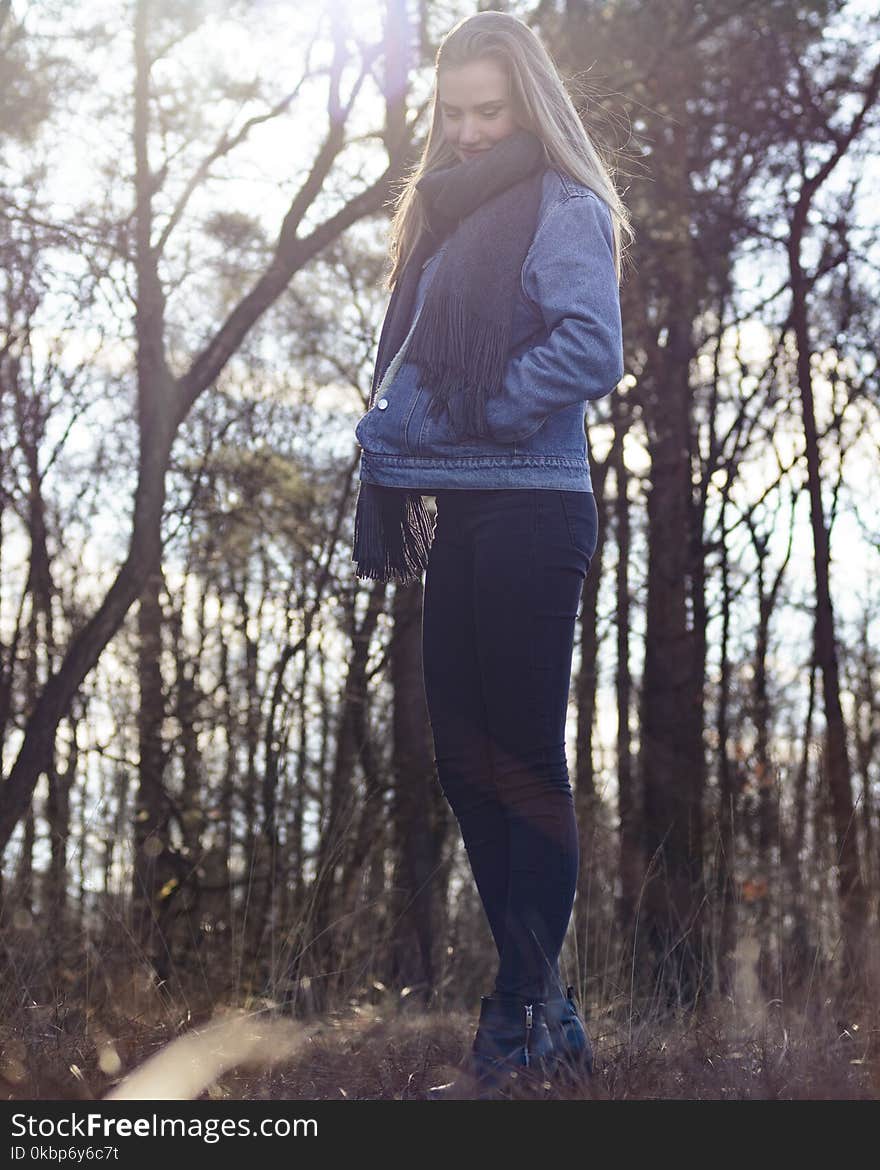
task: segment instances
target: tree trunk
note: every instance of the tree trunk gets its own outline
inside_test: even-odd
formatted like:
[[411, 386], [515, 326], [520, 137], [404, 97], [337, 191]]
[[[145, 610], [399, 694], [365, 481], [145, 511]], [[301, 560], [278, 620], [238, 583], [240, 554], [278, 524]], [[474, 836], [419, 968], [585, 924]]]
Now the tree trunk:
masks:
[[341, 903], [341, 892], [348, 884], [347, 878], [350, 871], [351, 839], [358, 821], [358, 800], [354, 785], [354, 764], [360, 754], [368, 792], [380, 788], [375, 763], [359, 746], [365, 745], [365, 709], [367, 689], [367, 664], [371, 642], [384, 604], [387, 584], [380, 582], [371, 588], [367, 611], [360, 626], [355, 628], [352, 612], [352, 647], [337, 726], [336, 752], [329, 783], [329, 798], [320, 832], [313, 889], [314, 893], [308, 940], [294, 964], [294, 973], [314, 974], [320, 980], [315, 986], [315, 1003], [319, 1010], [330, 1002], [335, 984], [337, 941], [334, 936], [334, 921], [344, 925], [343, 914], [349, 908]]
[[846, 729], [840, 698], [840, 686], [835, 623], [830, 587], [830, 543], [822, 496], [822, 477], [812, 381], [812, 349], [809, 334], [806, 281], [800, 262], [802, 236], [810, 203], [804, 203], [802, 219], [796, 220], [790, 239], [789, 253], [792, 294], [791, 319], [797, 346], [797, 368], [805, 441], [816, 588], [815, 603], [815, 631], [816, 661], [821, 673], [825, 723], [824, 773], [829, 787], [837, 852], [837, 883], [842, 937], [841, 968], [844, 982], [856, 989], [865, 975], [865, 937], [868, 910], [867, 897], [861, 877], [858, 838], [853, 805]]
[[690, 211], [685, 95], [681, 92], [670, 99], [675, 117], [669, 131], [664, 176], [668, 229], [675, 242], [667, 244], [669, 273], [665, 295], [666, 338], [652, 353], [652, 368], [645, 374], [644, 411], [651, 443], [651, 484], [648, 496], [648, 566], [645, 661], [641, 696], [640, 774], [644, 806], [644, 854], [647, 870], [639, 927], [640, 957], [636, 965], [645, 991], [659, 995], [661, 1010], [679, 1004], [694, 1005], [710, 978], [704, 955], [705, 907], [702, 806], [705, 765], [702, 740], [703, 688], [703, 634], [696, 629], [701, 577], [696, 561], [702, 554], [702, 540], [694, 529], [700, 519], [692, 499], [690, 363], [695, 353], [691, 326], [696, 314], [693, 249], [689, 231]]
[[170, 841], [170, 801], [164, 785], [165, 749], [163, 738], [165, 702], [161, 669], [163, 616], [160, 601], [162, 574], [157, 564], [148, 576], [138, 607], [138, 669], [139, 691], [138, 732], [139, 757], [138, 782], [134, 820], [134, 856], [132, 902], [133, 933], [139, 948], [152, 964], [158, 979], [167, 979], [171, 969], [170, 941], [166, 930], [169, 908], [180, 893], [180, 876]]
[[630, 518], [628, 494], [629, 474], [624, 461], [624, 440], [629, 427], [629, 411], [617, 395], [613, 404], [615, 435], [613, 459], [615, 474], [615, 533], [617, 549], [616, 586], [616, 614], [617, 634], [616, 657], [617, 747], [620, 895], [616, 909], [616, 918], [622, 943], [622, 953], [631, 955], [635, 940], [635, 927], [644, 861], [640, 851], [642, 827], [633, 767], [633, 753], [630, 726], [633, 697], [633, 687], [630, 669], [630, 616], [631, 606], [629, 576], [630, 548]]
[[433, 764], [433, 749], [422, 672], [421, 635], [423, 588], [420, 582], [395, 590], [393, 606], [394, 632], [390, 649], [390, 663], [394, 702], [393, 785], [391, 807], [394, 878], [390, 901], [392, 928], [389, 981], [394, 988], [418, 987], [425, 1003], [435, 988], [437, 960], [435, 949], [442, 937], [439, 927], [440, 911], [445, 902], [445, 883], [449, 874], [440, 872], [444, 838], [450, 824], [442, 809]]
[[[731, 598], [728, 551], [725, 543], [721, 551], [721, 592], [722, 604], [720, 646], [720, 670], [716, 724], [718, 740], [718, 839], [715, 885], [717, 905], [718, 939], [716, 965], [719, 992], [724, 995], [733, 994], [735, 981], [734, 960], [737, 921], [736, 822], [739, 792], [738, 773], [730, 759], [729, 710], [731, 667], [729, 653], [731, 617]], [[722, 507], [719, 525], [724, 532], [726, 511]]]
[[573, 909], [573, 929], [577, 949], [582, 947], [583, 953], [576, 951], [582, 975], [589, 977], [597, 968], [598, 944], [594, 953], [590, 946], [594, 940], [598, 943], [602, 900], [598, 895], [601, 885], [609, 880], [608, 875], [599, 872], [594, 859], [594, 845], [599, 828], [600, 803], [596, 792], [593, 759], [593, 734], [595, 723], [598, 647], [597, 614], [606, 536], [607, 512], [605, 484], [609, 463], [597, 464], [591, 460], [591, 475], [598, 516], [598, 537], [596, 549], [584, 584], [578, 621], [580, 661], [574, 684], [576, 715], [576, 752], [572, 784], [578, 829], [579, 863], [576, 893]]

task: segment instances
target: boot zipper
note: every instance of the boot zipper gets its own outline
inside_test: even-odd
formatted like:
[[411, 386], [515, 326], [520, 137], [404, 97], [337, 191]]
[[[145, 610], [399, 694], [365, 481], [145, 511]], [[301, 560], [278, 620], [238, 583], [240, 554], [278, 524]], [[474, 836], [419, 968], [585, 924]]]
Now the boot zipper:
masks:
[[533, 1004], [525, 1004], [526, 1022], [526, 1031], [524, 1051], [525, 1063], [525, 1067], [530, 1067], [531, 1062], [530, 1057], [530, 1034], [533, 1024]]

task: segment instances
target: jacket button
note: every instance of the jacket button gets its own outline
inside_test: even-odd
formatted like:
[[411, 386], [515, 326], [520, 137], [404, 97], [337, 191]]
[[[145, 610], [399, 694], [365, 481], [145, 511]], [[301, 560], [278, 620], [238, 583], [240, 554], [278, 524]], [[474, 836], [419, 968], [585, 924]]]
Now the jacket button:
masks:
[[382, 410], [386, 409], [388, 405], [388, 399], [384, 398], [379, 399], [377, 403], [378, 409]]

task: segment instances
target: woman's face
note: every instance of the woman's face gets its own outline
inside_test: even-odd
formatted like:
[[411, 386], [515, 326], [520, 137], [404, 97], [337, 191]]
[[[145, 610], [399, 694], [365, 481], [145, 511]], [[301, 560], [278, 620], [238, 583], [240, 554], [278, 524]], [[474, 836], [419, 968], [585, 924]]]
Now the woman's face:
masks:
[[437, 97], [444, 137], [462, 160], [476, 156], [511, 134], [517, 128], [508, 91], [508, 79], [501, 65], [493, 58], [482, 58], [458, 67], [445, 67], [438, 72]]

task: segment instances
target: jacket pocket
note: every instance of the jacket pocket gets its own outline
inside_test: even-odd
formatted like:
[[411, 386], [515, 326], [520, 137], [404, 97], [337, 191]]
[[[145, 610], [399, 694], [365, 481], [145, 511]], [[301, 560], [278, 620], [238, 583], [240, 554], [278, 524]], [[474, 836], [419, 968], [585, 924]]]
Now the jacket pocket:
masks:
[[430, 391], [420, 387], [415, 406], [409, 417], [406, 433], [407, 448], [420, 456], [439, 456], [443, 458], [512, 455], [514, 450], [512, 441], [501, 441], [490, 432], [482, 437], [472, 434], [459, 436], [453, 430], [449, 416], [445, 409], [437, 418], [429, 412], [431, 401]]
[[415, 454], [413, 435], [412, 421], [419, 399], [419, 392], [405, 380], [402, 384], [391, 386], [356, 424], [355, 437], [363, 449], [375, 454]]
[[510, 407], [510, 403], [505, 403], [503, 395], [487, 404], [487, 425], [495, 442], [511, 445], [521, 444], [538, 433], [547, 421], [547, 417], [542, 417], [536, 422], [532, 421], [525, 424]]

